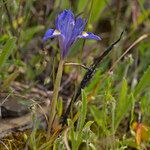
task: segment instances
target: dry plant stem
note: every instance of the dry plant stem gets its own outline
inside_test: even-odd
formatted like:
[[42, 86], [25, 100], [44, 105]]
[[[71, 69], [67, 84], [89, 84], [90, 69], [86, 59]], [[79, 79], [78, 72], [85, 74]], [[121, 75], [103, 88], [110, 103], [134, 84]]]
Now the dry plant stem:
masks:
[[59, 64], [56, 77], [55, 81], [53, 94], [51, 102], [51, 105], [49, 107], [49, 114], [48, 129], [47, 136], [47, 140], [49, 140], [51, 136], [51, 132], [50, 134], [52, 127], [52, 123], [53, 123], [56, 112], [56, 107], [58, 96], [60, 85], [62, 76], [64, 61], [62, 58], [59, 63]]
[[71, 150], [71, 149], [68, 142], [68, 134], [69, 128], [67, 128], [64, 133], [64, 143], [66, 147], [67, 150]]
[[109, 70], [109, 72], [111, 72], [120, 60], [127, 54], [130, 50], [131, 49], [140, 42], [149, 36], [148, 34], [145, 34], [143, 35], [136, 40], [123, 54], [117, 59], [113, 65]]
[[2, 141], [0, 139], [0, 144], [1, 144], [6, 148], [4, 149], [9, 150], [8, 146]]
[[78, 63], [74, 63], [70, 62], [72, 63], [66, 63], [63, 65], [68, 66], [79, 66], [87, 70], [89, 70], [89, 68], [82, 64]]

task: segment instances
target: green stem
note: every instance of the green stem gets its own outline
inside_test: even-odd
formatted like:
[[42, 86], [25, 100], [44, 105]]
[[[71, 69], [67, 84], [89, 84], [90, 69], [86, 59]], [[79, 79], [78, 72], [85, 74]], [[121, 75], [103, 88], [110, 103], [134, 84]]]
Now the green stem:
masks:
[[51, 102], [51, 104], [49, 108], [49, 117], [48, 128], [47, 139], [49, 140], [51, 136], [51, 132], [52, 126], [56, 112], [56, 108], [58, 96], [60, 85], [62, 76], [64, 61], [62, 58], [59, 63], [59, 64], [56, 77], [54, 86], [53, 95]]

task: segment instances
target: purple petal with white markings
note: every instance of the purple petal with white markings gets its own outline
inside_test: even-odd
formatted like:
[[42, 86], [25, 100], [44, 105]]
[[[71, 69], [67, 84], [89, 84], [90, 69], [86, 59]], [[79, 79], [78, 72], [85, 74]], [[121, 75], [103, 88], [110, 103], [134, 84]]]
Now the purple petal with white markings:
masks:
[[88, 39], [100, 40], [102, 39], [98, 36], [90, 32], [82, 32], [82, 34], [77, 37], [81, 38]]
[[44, 36], [43, 39], [43, 41], [45, 41], [50, 38], [53, 38], [61, 34], [58, 30], [51, 29], [47, 30], [47, 31]]

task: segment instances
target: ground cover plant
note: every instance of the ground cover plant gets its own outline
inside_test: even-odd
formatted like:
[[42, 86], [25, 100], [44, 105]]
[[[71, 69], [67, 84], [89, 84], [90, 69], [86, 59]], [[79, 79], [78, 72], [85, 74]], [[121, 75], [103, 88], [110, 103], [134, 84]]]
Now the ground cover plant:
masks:
[[111, 149], [115, 150], [134, 149], [150, 149], [150, 58], [150, 2], [146, 0], [134, 0], [130, 1], [126, 0], [122, 1], [118, 0], [54, 0], [1, 0], [0, 5], [0, 90], [0, 149], [8, 149], [12, 150], [19, 149], [47, 150], [52, 149], [56, 150], [101, 149]]

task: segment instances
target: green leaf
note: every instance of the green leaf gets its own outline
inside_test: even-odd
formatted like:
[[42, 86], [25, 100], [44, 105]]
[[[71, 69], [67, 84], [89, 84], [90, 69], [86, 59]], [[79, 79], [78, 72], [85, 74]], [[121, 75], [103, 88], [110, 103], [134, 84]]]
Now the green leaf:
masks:
[[57, 108], [58, 116], [61, 117], [63, 108], [63, 103], [62, 96], [57, 102]]
[[63, 0], [63, 2], [61, 2], [61, 8], [66, 9], [66, 8], [70, 8], [70, 1], [68, 0]]
[[79, 0], [78, 3], [78, 12], [80, 12], [84, 11], [84, 9], [87, 4], [87, 0]]
[[105, 0], [95, 0], [91, 1], [93, 2], [92, 6], [91, 15], [89, 21], [91, 23], [96, 22], [99, 18], [102, 11], [106, 6], [107, 4]]
[[87, 128], [87, 129], [90, 128], [90, 127], [93, 123], [95, 121], [89, 121], [85, 124], [84, 129]]
[[124, 79], [123, 78], [122, 87], [120, 93], [120, 97], [118, 103], [116, 107], [116, 111], [115, 124], [115, 130], [117, 129], [121, 121], [127, 112], [132, 103], [132, 96], [127, 96], [127, 89], [128, 89], [126, 80]]
[[[101, 77], [101, 69], [97, 70], [93, 78], [91, 83], [89, 83], [89, 84], [86, 88], [86, 92], [88, 93], [94, 90], [96, 86], [100, 81]], [[98, 87], [97, 90], [99, 89]], [[97, 92], [96, 91], [96, 93], [97, 93]]]
[[96, 106], [92, 105], [91, 104], [90, 109], [91, 113], [94, 118], [94, 119], [98, 125], [102, 125], [102, 121], [103, 123], [100, 113], [101, 115], [101, 113]]
[[86, 95], [83, 89], [81, 93], [82, 97], [82, 106], [80, 112], [80, 117], [79, 117], [77, 131], [82, 131], [85, 121], [86, 117], [87, 109], [87, 102]]
[[91, 150], [97, 150], [94, 144], [90, 143], [89, 145], [90, 145]]
[[103, 131], [106, 131], [107, 130], [105, 124], [105, 120], [104, 122], [105, 118], [104, 120], [104, 114], [103, 113], [105, 112], [98, 110], [98, 108], [96, 106], [92, 105], [90, 107], [90, 111], [95, 121], [98, 125], [102, 127]]
[[43, 30], [44, 28], [44, 26], [43, 25], [39, 25], [37, 26], [36, 26], [29, 28], [22, 32], [21, 37], [21, 39], [23, 43], [23, 45], [25, 45], [32, 39], [35, 34]]
[[150, 86], [150, 65], [148, 68], [141, 78], [135, 89], [133, 93], [135, 98], [137, 96], [144, 90], [142, 89], [144, 89], [148, 86]]
[[14, 72], [7, 77], [3, 82], [3, 84], [1, 88], [3, 90], [7, 88], [11, 83], [13, 81], [14, 81], [19, 74], [19, 71], [16, 71]]
[[134, 115], [135, 107], [135, 99], [133, 95], [133, 93], [131, 93], [132, 102], [130, 103], [132, 103], [131, 106], [132, 104], [131, 110], [131, 114], [130, 125], [131, 125], [134, 119]]
[[79, 116], [76, 132], [76, 140], [77, 138], [75, 146], [73, 144], [73, 150], [74, 150], [78, 149], [82, 141], [82, 135], [83, 127], [85, 123], [86, 116], [87, 110], [87, 102], [86, 95], [84, 90], [81, 91], [82, 101], [82, 105], [79, 111], [80, 116]]
[[2, 51], [0, 55], [0, 67], [1, 69], [7, 59], [9, 57], [12, 52], [12, 51], [15, 47], [16, 38], [10, 38], [6, 43], [4, 46]]
[[68, 124], [69, 128], [70, 126], [70, 138], [72, 147], [74, 147], [76, 144], [75, 138], [74, 125], [73, 121], [70, 119], [67, 120]]
[[6, 34], [2, 34], [4, 35], [0, 36], [0, 43], [5, 41], [10, 37]]
[[[55, 0], [54, 3], [53, 8], [54, 10], [60, 8], [62, 9], [60, 10], [66, 9], [70, 9], [71, 3], [70, 5], [71, 1], [69, 0], [62, 0], [64, 1], [59, 0]], [[52, 11], [52, 13], [53, 13], [53, 12]]]
[[96, 106], [92, 105], [90, 107], [90, 111], [93, 117], [95, 122], [100, 126], [101, 126], [101, 127], [105, 133], [107, 132], [106, 123], [106, 119], [105, 112], [106, 114], [105, 110], [106, 109], [104, 109], [100, 111]]

